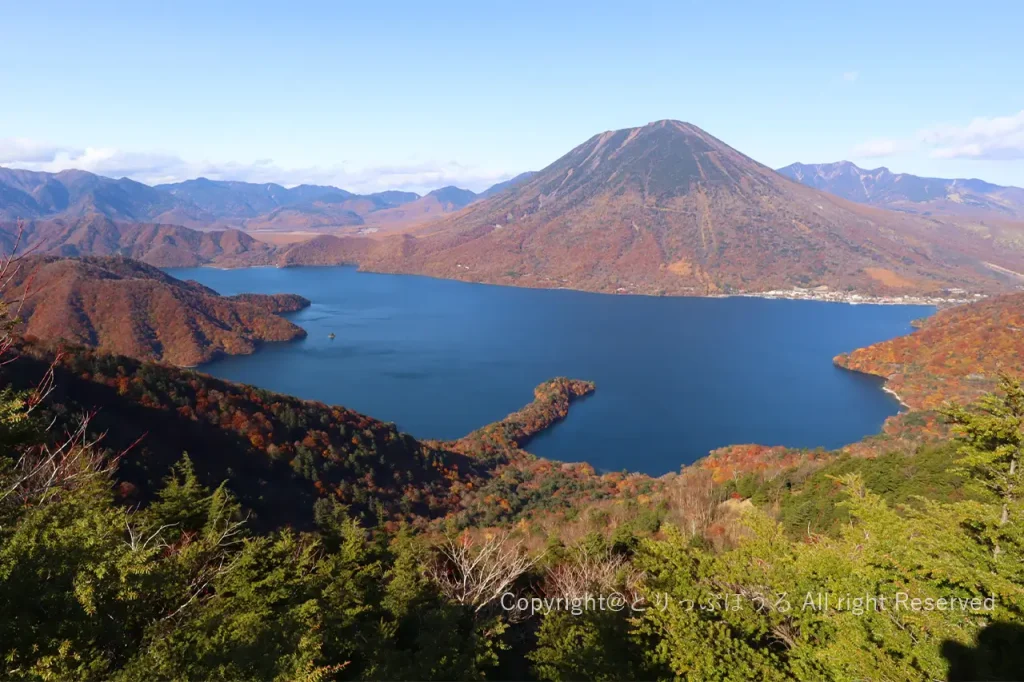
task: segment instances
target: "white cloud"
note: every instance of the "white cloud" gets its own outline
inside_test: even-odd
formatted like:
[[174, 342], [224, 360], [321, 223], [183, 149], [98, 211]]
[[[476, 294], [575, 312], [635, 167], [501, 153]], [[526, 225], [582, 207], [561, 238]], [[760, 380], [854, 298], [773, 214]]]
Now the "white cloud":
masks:
[[930, 157], [939, 159], [1019, 160], [1024, 158], [1024, 110], [1014, 115], [998, 117], [977, 117], [965, 125], [943, 124], [920, 130], [913, 137], [902, 139], [881, 139], [867, 142], [854, 147], [854, 155], [864, 157], [886, 156], [921, 149], [926, 150]]
[[18, 138], [0, 139], [0, 164], [37, 171], [54, 172], [73, 168], [115, 178], [126, 177], [151, 185], [202, 177], [217, 180], [236, 180], [260, 183], [272, 182], [288, 186], [303, 184], [331, 185], [359, 193], [366, 193], [394, 189], [424, 192], [449, 184], [478, 191], [511, 177], [515, 174], [504, 170], [468, 166], [456, 162], [419, 161], [373, 167], [359, 167], [344, 163], [323, 167], [284, 167], [267, 158], [258, 159], [250, 163], [236, 162], [189, 161], [170, 153], [126, 151], [112, 148], [88, 147], [82, 149], [45, 144]]
[[977, 117], [965, 126], [940, 125], [921, 132], [922, 143], [932, 148], [931, 156], [935, 158], [964, 158], [998, 160], [1013, 160], [1024, 159], [1024, 110], [1014, 115], [999, 117]]
[[70, 150], [55, 146], [45, 144], [22, 138], [0, 138], [0, 163], [16, 163], [20, 162], [33, 163], [41, 163], [52, 162], [57, 156]]
[[849, 82], [853, 82], [858, 80], [860, 74], [859, 71], [847, 71], [842, 74], [843, 80]]

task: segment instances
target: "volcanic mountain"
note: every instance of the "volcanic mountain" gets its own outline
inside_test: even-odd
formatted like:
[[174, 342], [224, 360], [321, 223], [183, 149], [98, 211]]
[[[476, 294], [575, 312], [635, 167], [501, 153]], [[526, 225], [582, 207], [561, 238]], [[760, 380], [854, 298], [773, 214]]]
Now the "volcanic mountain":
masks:
[[846, 160], [834, 163], [814, 164], [795, 163], [780, 169], [779, 173], [804, 184], [853, 201], [899, 210], [920, 213], [935, 213], [1020, 220], [1024, 218], [1024, 189], [997, 185], [977, 179], [949, 179], [922, 177], [903, 173], [894, 173], [884, 167], [866, 170]]
[[305, 337], [305, 331], [277, 314], [306, 308], [310, 301], [290, 294], [267, 295], [247, 294], [227, 298], [195, 282], [176, 279], [151, 266], [121, 257], [92, 257], [73, 259], [32, 255], [17, 262], [15, 275], [5, 289], [8, 300], [18, 307], [26, 335], [49, 340], [59, 339], [145, 360], [160, 360], [179, 365], [193, 366], [222, 354], [249, 354], [263, 341], [285, 341]]
[[[595, 136], [539, 172], [504, 191], [430, 224], [418, 237], [407, 235], [373, 244], [317, 244], [317, 256], [333, 251], [371, 270], [409, 272], [474, 281], [612, 292], [687, 294], [753, 292], [798, 286], [856, 290], [869, 293], [936, 292], [951, 286], [975, 289], [999, 288], [992, 280], [1024, 270], [1024, 252], [1000, 250], [955, 228], [921, 217], [861, 206], [793, 182], [688, 123], [665, 119], [639, 128], [605, 132]], [[303, 262], [293, 254], [289, 262]]]

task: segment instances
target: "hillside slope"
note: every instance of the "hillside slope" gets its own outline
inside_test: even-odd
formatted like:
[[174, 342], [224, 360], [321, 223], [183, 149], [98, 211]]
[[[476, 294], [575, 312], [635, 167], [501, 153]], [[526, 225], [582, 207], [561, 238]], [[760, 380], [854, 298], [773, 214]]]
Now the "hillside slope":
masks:
[[[452, 442], [419, 441], [389, 424], [339, 406], [327, 405], [219, 379], [194, 371], [81, 348], [65, 353], [56, 365], [55, 388], [44, 406], [63, 427], [74, 428], [75, 415], [96, 411], [88, 425], [88, 437], [103, 437], [102, 446], [115, 453], [129, 450], [118, 468], [119, 495], [130, 503], [145, 502], [186, 451], [203, 482], [214, 487], [224, 480], [261, 527], [313, 526], [315, 501], [323, 497], [338, 502], [367, 525], [404, 521], [422, 527], [432, 519], [446, 517], [458, 523], [503, 523], [604, 500], [635, 497], [642, 490], [649, 493], [659, 485], [644, 475], [598, 474], [587, 464], [558, 463], [537, 458], [521, 450], [522, 443], [565, 417], [573, 400], [594, 390], [593, 384], [559, 377], [537, 386], [534, 400], [506, 418]], [[47, 342], [18, 342], [16, 358], [0, 367], [0, 382], [19, 388], [30, 388], [40, 381], [54, 357]]]
[[[180, 368], [153, 364], [82, 348], [63, 357], [56, 369], [56, 387], [45, 408], [65, 420], [82, 413], [97, 412], [89, 424], [89, 437], [103, 436], [102, 445], [114, 453], [129, 450], [118, 467], [119, 495], [132, 504], [148, 501], [183, 453], [188, 453], [202, 482], [214, 487], [224, 482], [252, 514], [256, 527], [313, 526], [313, 504], [317, 498], [328, 495], [350, 506], [351, 511], [372, 524], [378, 509], [400, 518], [440, 516], [451, 511], [452, 480], [445, 474], [455, 468], [466, 478], [475, 474], [469, 458], [427, 447], [388, 424], [341, 407], [324, 405], [221, 380]], [[32, 386], [42, 376], [53, 356], [41, 345], [23, 344], [18, 359], [0, 370], [2, 380], [16, 386]]]
[[0, 224], [0, 247], [9, 254], [17, 243], [19, 230], [24, 229], [17, 252], [73, 257], [121, 255], [159, 267], [191, 267], [215, 263], [223, 267], [238, 267], [270, 264], [275, 256], [275, 248], [239, 230], [200, 231], [174, 225], [114, 221], [102, 216], [94, 214], [80, 219], [40, 220], [21, 223], [9, 222]]
[[918, 330], [909, 335], [883, 342], [835, 358], [836, 364], [845, 368], [884, 377], [888, 388], [896, 392], [908, 406], [920, 409], [936, 408], [951, 398], [964, 403], [994, 389], [1001, 371], [1017, 376], [1024, 375], [1024, 294], [1010, 294], [939, 311], [922, 322]]
[[158, 360], [180, 365], [194, 366], [222, 354], [249, 354], [262, 342], [294, 340], [305, 336], [305, 331], [277, 314], [297, 310], [310, 305], [308, 300], [292, 295], [246, 295], [225, 298], [198, 283], [179, 281], [148, 265], [118, 257], [71, 259], [52, 257], [29, 257], [22, 261], [8, 291], [27, 292], [19, 312], [27, 335], [49, 340], [63, 340], [145, 360]]
[[477, 198], [484, 199], [496, 195], [524, 182], [536, 174], [534, 171], [527, 171], [517, 175], [510, 179], [502, 182], [496, 183], [479, 194]]

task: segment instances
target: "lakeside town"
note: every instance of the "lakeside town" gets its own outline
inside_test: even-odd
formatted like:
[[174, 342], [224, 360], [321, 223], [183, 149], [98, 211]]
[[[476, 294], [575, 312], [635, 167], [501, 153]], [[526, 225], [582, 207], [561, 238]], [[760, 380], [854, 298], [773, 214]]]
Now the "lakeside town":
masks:
[[946, 289], [944, 296], [901, 295], [887, 296], [877, 296], [847, 291], [836, 291], [824, 285], [819, 287], [809, 288], [795, 287], [791, 289], [772, 290], [761, 292], [734, 294], [739, 296], [775, 299], [806, 300], [855, 304], [900, 305], [930, 305], [942, 307], [948, 307], [986, 299], [986, 294], [969, 292], [963, 289], [955, 288]]

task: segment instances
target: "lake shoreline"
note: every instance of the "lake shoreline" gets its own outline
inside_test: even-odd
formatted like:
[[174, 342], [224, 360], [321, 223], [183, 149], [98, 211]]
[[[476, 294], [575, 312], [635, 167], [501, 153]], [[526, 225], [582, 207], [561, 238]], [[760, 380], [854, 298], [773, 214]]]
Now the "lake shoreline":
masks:
[[[855, 292], [824, 291], [798, 288], [757, 292], [748, 292], [713, 294], [651, 294], [622, 291], [597, 291], [566, 286], [540, 286], [480, 281], [415, 273], [398, 272], [363, 269], [355, 264], [287, 264], [245, 265], [234, 267], [209, 263], [191, 267], [207, 268], [223, 271], [234, 271], [251, 269], [342, 268], [354, 268], [358, 273], [418, 277], [442, 281], [448, 281], [485, 286], [540, 290], [569, 291], [608, 296], [628, 296], [667, 299], [674, 298], [691, 299], [755, 298], [771, 300], [797, 300], [854, 305], [929, 306], [944, 308], [975, 302], [987, 298], [987, 294], [975, 294], [969, 297], [950, 297], [906, 295], [880, 296]], [[185, 269], [176, 266], [160, 268], [164, 270]]]
[[837, 360], [842, 356], [837, 356], [833, 361], [833, 365], [837, 368], [849, 372], [871, 378], [880, 382], [880, 387], [882, 391], [890, 395], [900, 404], [901, 408], [900, 414], [908, 411], [912, 411], [914, 408], [905, 402], [898, 392], [893, 389], [888, 385], [889, 377], [874, 373], [851, 368], [842, 364]]
[[901, 404], [881, 390], [881, 382], [850, 382], [828, 367], [838, 354], [907, 333], [911, 320], [932, 314], [935, 307], [898, 305], [817, 305], [795, 301], [757, 301], [767, 296], [601, 296], [573, 290], [545, 293], [535, 288], [489, 285], [468, 286], [458, 280], [361, 272], [352, 266], [169, 270], [171, 276], [196, 280], [226, 294], [291, 292], [315, 301], [316, 312], [287, 316], [309, 333], [302, 343], [268, 344], [254, 356], [230, 356], [196, 369], [202, 373], [326, 404], [339, 405], [398, 424], [402, 431], [425, 440], [455, 440], [522, 407], [526, 393], [551, 376], [579, 376], [595, 382], [602, 391], [524, 447], [535, 455], [555, 461], [584, 461], [601, 470], [616, 471], [624, 468], [657, 476], [702, 458], [716, 448], [733, 443], [777, 443], [793, 448], [837, 448], [878, 432], [887, 418], [900, 412]]
[[883, 384], [882, 389], [885, 392], [893, 396], [900, 404], [905, 411], [908, 411], [912, 409], [901, 397], [897, 392], [886, 385]]

